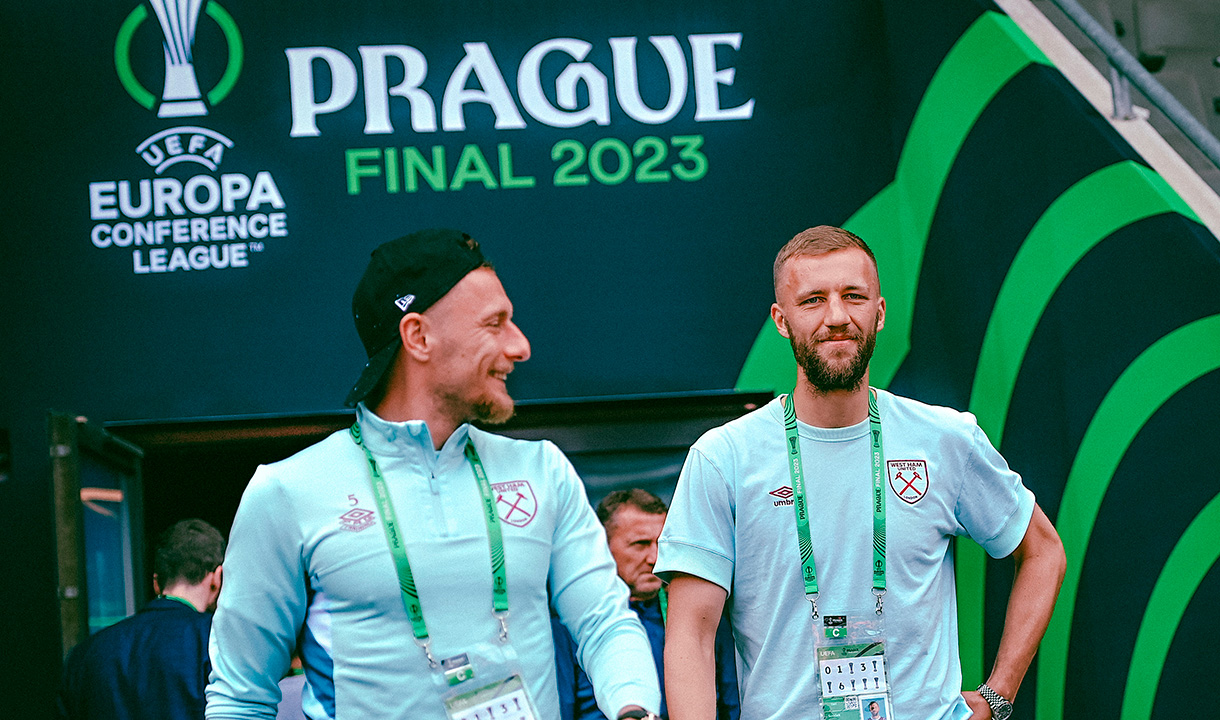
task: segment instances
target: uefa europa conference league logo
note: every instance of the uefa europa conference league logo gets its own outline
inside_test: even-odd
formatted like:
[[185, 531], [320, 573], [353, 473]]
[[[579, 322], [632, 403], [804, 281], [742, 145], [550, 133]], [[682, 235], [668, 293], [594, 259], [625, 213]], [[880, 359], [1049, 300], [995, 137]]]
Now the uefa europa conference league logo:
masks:
[[[89, 191], [92, 245], [100, 249], [118, 248], [131, 250], [133, 274], [248, 267], [251, 255], [265, 250], [264, 238], [287, 236], [286, 204], [270, 172], [215, 174], [234, 142], [220, 132], [193, 124], [162, 129], [136, 145], [135, 151], [156, 177], [90, 182]], [[164, 83], [159, 99], [141, 82], [132, 58], [133, 43], [150, 43], [156, 34], [141, 30], [150, 16], [146, 5], [140, 4], [126, 17], [116, 37], [114, 57], [119, 82], [134, 101], [160, 118], [201, 118], [228, 96], [240, 76], [244, 52], [241, 36], [233, 17], [214, 0], [149, 0], [160, 30], [164, 61]], [[220, 77], [204, 95], [196, 71], [196, 30], [202, 14], [218, 26], [227, 46], [227, 63]], [[178, 173], [196, 164], [207, 172], [184, 178], [164, 173], [178, 165]], [[208, 46], [202, 52], [215, 53], [221, 48]], [[151, 75], [154, 68], [141, 68]]]

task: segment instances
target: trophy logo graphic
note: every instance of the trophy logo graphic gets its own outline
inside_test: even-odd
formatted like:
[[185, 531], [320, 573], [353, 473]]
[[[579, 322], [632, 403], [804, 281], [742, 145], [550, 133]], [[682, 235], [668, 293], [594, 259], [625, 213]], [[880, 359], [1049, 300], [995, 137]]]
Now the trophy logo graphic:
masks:
[[204, 0], [151, 0], [151, 4], [158, 19], [164, 36], [165, 81], [161, 104], [158, 111], [158, 117], [178, 117], [206, 115], [207, 111], [202, 99], [195, 73], [192, 55], [196, 26]]
[[[115, 43], [115, 65], [122, 86], [137, 103], [150, 110], [158, 105], [158, 97], [145, 87], [137, 77], [132, 64], [132, 45], [141, 26], [154, 12], [161, 31], [165, 68], [165, 81], [156, 115], [166, 118], [202, 116], [226, 97], [236, 84], [243, 63], [244, 49], [240, 33], [231, 15], [214, 0], [150, 0], [148, 5], [141, 3], [127, 17], [120, 28]], [[206, 15], [221, 31], [228, 49], [227, 62], [223, 74], [210, 90], [202, 93], [194, 66], [196, 27], [202, 15]], [[203, 50], [209, 54], [217, 48], [207, 47]], [[149, 36], [145, 33], [139, 36], [142, 43]]]

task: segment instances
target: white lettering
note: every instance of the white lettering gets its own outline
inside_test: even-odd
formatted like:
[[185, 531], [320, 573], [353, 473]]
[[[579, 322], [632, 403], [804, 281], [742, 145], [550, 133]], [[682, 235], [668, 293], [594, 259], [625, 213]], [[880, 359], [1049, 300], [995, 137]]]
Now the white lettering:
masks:
[[151, 180], [143, 179], [138, 182], [140, 197], [140, 205], [133, 205], [131, 201], [131, 183], [127, 181], [119, 181], [119, 207], [124, 216], [130, 218], [141, 218], [148, 214], [152, 205]]
[[[456, 67], [447, 84], [442, 102], [442, 126], [445, 131], [465, 131], [463, 107], [467, 102], [483, 102], [491, 106], [496, 118], [494, 124], [495, 129], [521, 129], [526, 126], [513, 100], [501, 73], [486, 43], [464, 43], [466, 54]], [[466, 86], [473, 72], [482, 89], [467, 89]]]
[[[604, 126], [610, 123], [610, 111], [607, 79], [594, 65], [582, 62], [592, 48], [591, 44], [577, 39], [563, 38], [543, 41], [527, 52], [520, 65], [518, 75], [518, 91], [523, 106], [531, 116], [549, 126], [566, 128], [579, 126], [591, 121]], [[579, 62], [568, 64], [556, 79], [556, 96], [558, 104], [568, 112], [560, 111], [551, 105], [543, 90], [541, 82], [541, 66], [543, 58], [552, 51], [564, 52]], [[577, 112], [577, 85], [584, 82], [588, 92], [588, 106]]]
[[177, 269], [189, 270], [190, 266], [187, 259], [186, 250], [180, 247], [173, 249], [168, 267], [168, 271], [172, 272]]
[[[364, 134], [384, 134], [393, 132], [389, 111], [389, 99], [391, 95], [408, 99], [411, 110], [411, 125], [414, 132], [436, 132], [436, 118], [435, 107], [431, 97], [420, 86], [428, 74], [426, 57], [417, 49], [409, 46], [396, 45], [392, 46], [359, 46], [364, 74], [364, 89], [366, 120]], [[391, 56], [403, 63], [404, 77], [402, 82], [392, 88], [387, 87], [387, 60]]]
[[112, 243], [110, 235], [111, 229], [109, 225], [105, 224], [99, 224], [94, 226], [91, 233], [91, 240], [94, 245], [99, 248], [109, 247]]
[[149, 252], [150, 267], [150, 271], [156, 273], [165, 272], [168, 251], [165, 249], [154, 249]]
[[659, 110], [655, 110], [646, 105], [641, 96], [636, 51], [636, 37], [610, 38], [613, 61], [616, 95], [620, 105], [630, 118], [645, 124], [662, 124], [674, 118], [685, 103], [688, 85], [688, 79], [685, 58], [678, 40], [673, 36], [652, 36], [648, 39], [660, 54], [665, 65], [669, 83], [669, 96], [665, 106]]
[[204, 151], [203, 156], [212, 160], [215, 165], [219, 166], [223, 155], [224, 147], [222, 143], [216, 142], [211, 147]]
[[281, 209], [285, 207], [284, 201], [270, 173], [265, 170], [257, 174], [246, 205], [246, 210], [256, 210], [265, 202], [277, 209]]
[[191, 234], [191, 242], [207, 241], [209, 239], [208, 232], [208, 219], [204, 218], [191, 218], [190, 221]]
[[232, 212], [236, 207], [236, 201], [247, 197], [250, 192], [251, 184], [247, 176], [240, 174], [225, 174], [221, 176], [222, 194], [222, 207], [225, 212]]
[[108, 182], [95, 182], [89, 184], [90, 208], [90, 215], [92, 220], [111, 219], [118, 219], [118, 211], [113, 208], [115, 199], [113, 194], [116, 186], [116, 182], [110, 181]]
[[[211, 175], [197, 175], [187, 181], [184, 190], [184, 202], [190, 211], [199, 214], [207, 214], [216, 210], [221, 200], [221, 193], [219, 183]], [[201, 201], [198, 196], [199, 189], [205, 189], [206, 197]]]
[[266, 215], [260, 213], [251, 216], [249, 223], [249, 233], [251, 237], [259, 239], [267, 237], [267, 219]]
[[[306, 137], [320, 135], [315, 119], [319, 114], [332, 113], [347, 107], [355, 97], [357, 73], [354, 63], [343, 53], [332, 48], [322, 47], [286, 48], [289, 67], [289, 78], [292, 122], [290, 137]], [[325, 100], [316, 100], [314, 93], [315, 80], [314, 65], [315, 59], [324, 62], [329, 70], [331, 80], [329, 93]]]
[[727, 45], [735, 49], [739, 49], [742, 37], [741, 33], [727, 33], [723, 34], [689, 35], [692, 52], [696, 105], [695, 122], [748, 119], [752, 117], [754, 99], [750, 100], [738, 107], [725, 109], [720, 107], [719, 85], [732, 85], [735, 75], [735, 68], [716, 69], [716, 45]]
[[154, 211], [154, 216], [161, 217], [167, 214], [180, 215], [185, 214], [181, 199], [182, 187], [180, 182], [173, 178], [154, 178], [152, 185], [153, 189]]
[[133, 242], [133, 237], [132, 226], [128, 223], [123, 222], [115, 224], [112, 231], [112, 237], [114, 245], [120, 247], [129, 247]]
[[195, 246], [189, 251], [188, 256], [191, 268], [195, 270], [203, 270], [211, 266], [208, 258], [209, 250], [207, 246]]

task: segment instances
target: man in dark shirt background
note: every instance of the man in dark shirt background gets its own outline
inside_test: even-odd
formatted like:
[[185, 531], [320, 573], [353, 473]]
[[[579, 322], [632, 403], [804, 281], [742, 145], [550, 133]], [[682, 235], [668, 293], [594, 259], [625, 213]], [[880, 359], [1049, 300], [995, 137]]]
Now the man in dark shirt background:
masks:
[[66, 664], [58, 700], [59, 717], [71, 720], [171, 720], [203, 719], [204, 713], [204, 691], [210, 671], [208, 643], [212, 615], [221, 586], [225, 541], [217, 529], [202, 520], [190, 519], [177, 522], [162, 535], [155, 556], [154, 590], [159, 594], [138, 613], [98, 632], [74, 648]]
[[[634, 488], [611, 492], [597, 505], [596, 512], [606, 531], [608, 544], [616, 562], [618, 574], [631, 591], [629, 606], [639, 617], [649, 639], [658, 675], [664, 688], [663, 653], [667, 603], [662, 581], [653, 572], [657, 555], [657, 540], [663, 527], [668, 509], [663, 500], [646, 490]], [[605, 720], [594, 699], [591, 683], [576, 661], [574, 642], [561, 624], [553, 622], [561, 703], [561, 720]], [[717, 676], [717, 720], [738, 720], [739, 702], [733, 641], [727, 622], [722, 617], [715, 644]], [[668, 718], [668, 709], [663, 695], [660, 716]]]

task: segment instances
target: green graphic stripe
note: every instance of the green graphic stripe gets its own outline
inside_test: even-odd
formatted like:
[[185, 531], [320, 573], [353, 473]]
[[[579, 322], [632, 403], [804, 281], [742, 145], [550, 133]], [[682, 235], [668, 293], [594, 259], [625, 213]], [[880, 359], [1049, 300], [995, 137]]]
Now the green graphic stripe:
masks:
[[213, 89], [207, 93], [208, 105], [215, 106], [225, 99], [236, 83], [241, 71], [244, 59], [244, 48], [240, 33], [232, 16], [217, 3], [213, 1], [208, 3], [205, 11], [218, 25], [224, 34], [228, 48], [228, 60], [224, 74]]
[[1000, 290], [982, 342], [969, 408], [994, 445], [1000, 446], [1016, 378], [1038, 323], [1059, 285], [1087, 252], [1118, 229], [1156, 214], [1176, 212], [1197, 221], [1197, 217], [1161, 176], [1136, 162], [1126, 161], [1103, 168], [1076, 183], [1051, 204], [1032, 229], [1016, 255]]
[[130, 54], [131, 42], [137, 28], [147, 17], [148, 13], [147, 8], [142, 4], [136, 7], [126, 18], [121, 26], [116, 38], [114, 50], [114, 57], [117, 74], [123, 87], [136, 102], [147, 109], [151, 110], [155, 102], [155, 96], [143, 87], [135, 76], [131, 65]]
[[[866, 238], [879, 260], [883, 291], [887, 299], [887, 332], [879, 339], [870, 370], [870, 383], [887, 386], [908, 354], [916, 291], [929, 232], [947, 177], [971, 129], [992, 100], [1013, 77], [1031, 63], [1050, 64], [1040, 50], [1006, 17], [989, 11], [983, 14], [959, 40], [936, 72], [917, 111], [899, 161], [895, 180], [897, 212], [890, 215], [890, 231]], [[852, 221], [846, 227], [855, 231]]]
[[[932, 79], [918, 109], [899, 160], [895, 181], [870, 200], [844, 226], [866, 239], [878, 257], [884, 294], [892, 301], [887, 308], [887, 331], [880, 334], [870, 373], [870, 384], [887, 387], [909, 350], [913, 303], [928, 233], [947, 176], [966, 137], [985, 108], [1010, 79], [1031, 62], [1049, 64], [1048, 60], [1008, 17], [987, 11], [967, 30], [950, 51]], [[768, 321], [764, 324], [744, 364], [736, 386], [739, 390], [779, 390], [790, 385], [796, 368], [788, 345]]]
[[1120, 714], [1121, 720], [1147, 720], [1151, 718], [1158, 685], [1171, 644], [1190, 601], [1209, 570], [1220, 558], [1220, 494], [1210, 501], [1188, 527], [1175, 546], [1154, 586], [1137, 635]]
[[1067, 569], [1055, 612], [1041, 646], [1037, 677], [1037, 717], [1041, 720], [1059, 720], [1063, 719], [1067, 660], [1074, 609], [1088, 543], [1103, 499], [1119, 463], [1139, 431], [1163, 404], [1186, 385], [1205, 374], [1220, 368], [1220, 315], [1212, 315], [1175, 330], [1151, 345], [1125, 370], [1105, 396], [1084, 435], [1066, 483], [1056, 524], [1067, 554]]

